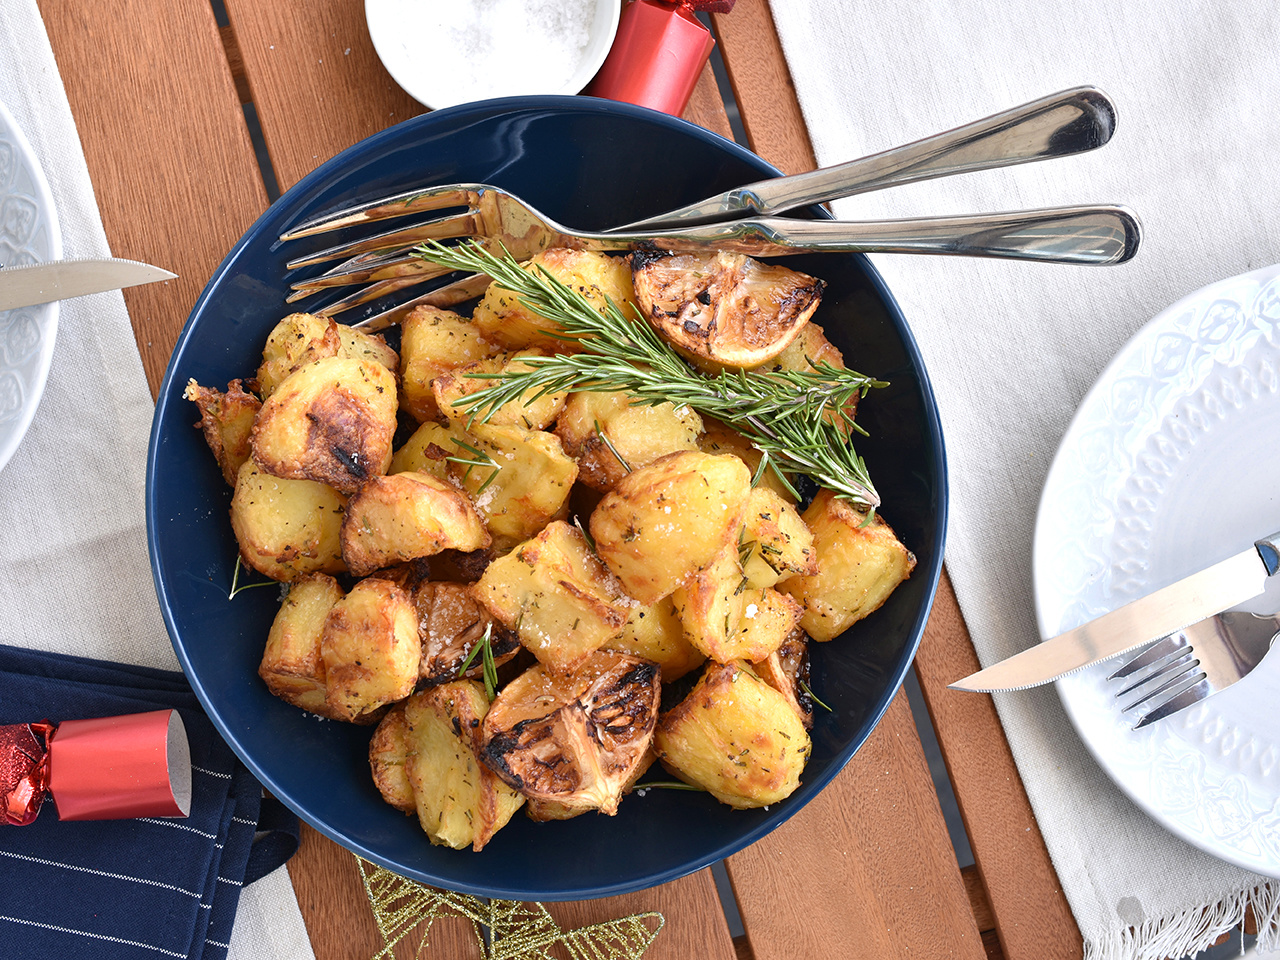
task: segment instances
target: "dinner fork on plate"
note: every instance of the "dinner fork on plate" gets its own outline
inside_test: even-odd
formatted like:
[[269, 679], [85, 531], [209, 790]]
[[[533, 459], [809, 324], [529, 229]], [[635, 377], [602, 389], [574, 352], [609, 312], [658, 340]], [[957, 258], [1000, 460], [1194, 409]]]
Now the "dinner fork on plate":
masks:
[[1237, 611], [1228, 611], [1208, 618], [1157, 641], [1111, 674], [1108, 680], [1125, 680], [1128, 684], [1114, 696], [1129, 700], [1121, 708], [1122, 714], [1144, 708], [1146, 712], [1134, 726], [1135, 730], [1194, 705], [1230, 686], [1251, 672], [1269, 652], [1280, 628], [1280, 615], [1261, 615]]
[[[1121, 205], [1062, 207], [1013, 213], [865, 222], [790, 219], [765, 215], [907, 182], [1081, 153], [1107, 143], [1115, 124], [1115, 109], [1100, 91], [1083, 86], [1055, 94], [920, 141], [824, 170], [757, 183], [633, 226], [600, 233], [566, 228], [501, 188], [483, 184], [455, 184], [427, 187], [371, 201], [300, 225], [281, 235], [283, 241], [461, 206], [464, 211], [333, 246], [290, 260], [288, 268], [294, 271], [337, 260], [337, 267], [294, 283], [290, 302], [337, 287], [365, 285], [355, 292], [311, 311], [328, 317], [442, 276], [446, 271], [413, 256], [414, 247], [427, 239], [481, 238], [495, 253], [500, 244], [519, 260], [556, 245], [609, 252], [651, 247], [674, 250], [723, 249], [763, 257], [808, 252], [906, 252], [982, 256], [1091, 264], [1121, 263], [1135, 253], [1141, 231], [1136, 217]], [[358, 325], [377, 330], [390, 325], [419, 302], [448, 307], [480, 294], [486, 281], [467, 276]]]

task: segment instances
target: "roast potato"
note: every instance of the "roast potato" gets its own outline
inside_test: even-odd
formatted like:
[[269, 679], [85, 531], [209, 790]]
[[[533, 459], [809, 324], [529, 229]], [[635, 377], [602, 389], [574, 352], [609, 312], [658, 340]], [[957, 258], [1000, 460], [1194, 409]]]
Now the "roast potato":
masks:
[[343, 597], [343, 591], [332, 577], [324, 574], [309, 574], [294, 582], [273, 621], [258, 672], [274, 696], [310, 712], [328, 717], [325, 669], [321, 653], [321, 635], [329, 610]]
[[257, 387], [264, 400], [273, 394], [283, 380], [301, 367], [324, 358], [339, 356], [378, 362], [394, 374], [398, 365], [398, 358], [394, 350], [378, 335], [371, 335], [328, 319], [305, 313], [294, 313], [282, 319], [268, 336], [257, 376]]
[[475, 376], [479, 374], [514, 374], [528, 372], [534, 368], [527, 362], [527, 357], [540, 355], [537, 350], [495, 355], [440, 374], [433, 382], [433, 395], [441, 416], [452, 422], [472, 426], [478, 421], [497, 426], [515, 426], [530, 430], [543, 430], [555, 422], [565, 404], [567, 391], [552, 392], [540, 396], [530, 393], [483, 414], [458, 404], [468, 396], [495, 384], [494, 380]]
[[315, 481], [278, 478], [263, 472], [253, 460], [248, 460], [240, 468], [230, 508], [230, 521], [239, 546], [240, 557], [247, 566], [276, 580], [289, 581], [313, 572], [336, 573], [346, 571], [341, 554], [340, 532], [347, 499], [332, 488]]
[[422, 471], [443, 480], [450, 476], [448, 457], [468, 455], [457, 444], [454, 439], [465, 437], [462, 431], [434, 422], [425, 422], [419, 426], [404, 444], [394, 452], [387, 472], [391, 474]]
[[805, 609], [800, 624], [808, 635], [818, 641], [831, 641], [854, 623], [878, 609], [898, 585], [909, 576], [915, 565], [915, 557], [898, 539], [887, 523], [877, 514], [871, 522], [849, 502], [824, 488], [801, 516], [813, 534], [817, 560], [817, 572], [813, 575], [789, 577], [778, 584], [778, 588], [798, 600]]
[[707, 656], [686, 639], [681, 621], [671, 598], [666, 598], [652, 605], [633, 605], [620, 636], [608, 641], [607, 647], [655, 662], [660, 668], [662, 681], [666, 683], [677, 680], [702, 664]]
[[773, 586], [786, 575], [811, 575], [817, 571], [817, 555], [813, 545], [813, 535], [793, 505], [770, 489], [759, 487], [752, 490], [744, 516], [744, 531], [741, 538], [739, 553], [744, 572], [751, 586], [764, 588]]
[[683, 781], [705, 788], [721, 802], [740, 809], [767, 806], [787, 798], [800, 785], [800, 776], [812, 749], [806, 728], [784, 697], [742, 664], [709, 662], [697, 684], [684, 700], [661, 716], [654, 737], [654, 750], [664, 766]]
[[683, 451], [667, 455], [628, 474], [604, 497], [590, 518], [590, 529], [600, 556], [621, 581], [627, 593], [643, 604], [651, 604], [671, 594], [697, 570], [710, 564], [739, 532], [750, 491], [750, 475], [744, 463], [735, 456], [706, 454], [699, 451]]
[[231, 380], [225, 393], [201, 386], [192, 378], [184, 391], [184, 398], [196, 402], [201, 418], [197, 426], [201, 427], [206, 441], [222, 470], [224, 478], [234, 488], [241, 465], [251, 456], [250, 436], [253, 423], [261, 404], [258, 398], [242, 390], [242, 380]]
[[788, 502], [794, 504], [797, 498], [782, 480], [772, 466], [768, 466], [759, 474], [762, 453], [744, 435], [713, 418], [703, 417], [703, 432], [698, 439], [698, 448], [704, 452], [719, 455], [730, 454], [736, 456], [746, 464], [756, 482], [756, 488], [768, 488]]
[[414, 308], [401, 322], [401, 407], [420, 422], [438, 419], [439, 412], [432, 389], [434, 379], [445, 372], [491, 356], [497, 350], [481, 336], [478, 328], [468, 319], [452, 311], [424, 305]]
[[341, 530], [341, 546], [344, 562], [353, 575], [362, 576], [398, 562], [429, 556], [450, 549], [468, 552], [485, 548], [492, 542], [483, 522], [467, 496], [451, 484], [426, 473], [415, 471], [370, 478], [349, 501]]
[[325, 666], [326, 699], [329, 716], [359, 723], [377, 722], [383, 706], [403, 699], [411, 693], [418, 679], [421, 650], [416, 611], [406, 591], [392, 581], [368, 578], [356, 583], [347, 595], [335, 603], [328, 612], [321, 634], [321, 655]]
[[384, 365], [365, 359], [329, 357], [304, 366], [288, 376], [264, 404], [252, 428], [252, 456], [265, 472], [281, 477], [319, 481], [350, 495], [369, 477], [384, 474], [391, 458], [397, 406], [395, 377]]
[[405, 813], [414, 813], [416, 809], [413, 788], [409, 778], [408, 767], [409, 743], [404, 703], [398, 703], [389, 709], [378, 724], [369, 745], [369, 757], [371, 772], [376, 785], [385, 802]]
[[592, 489], [607, 491], [632, 470], [647, 465], [663, 455], [682, 450], [696, 450], [698, 436], [702, 428], [702, 418], [688, 406], [666, 403], [647, 405], [634, 401], [622, 392], [581, 391], [570, 394], [557, 420], [555, 430], [567, 453], [579, 462], [579, 481]]

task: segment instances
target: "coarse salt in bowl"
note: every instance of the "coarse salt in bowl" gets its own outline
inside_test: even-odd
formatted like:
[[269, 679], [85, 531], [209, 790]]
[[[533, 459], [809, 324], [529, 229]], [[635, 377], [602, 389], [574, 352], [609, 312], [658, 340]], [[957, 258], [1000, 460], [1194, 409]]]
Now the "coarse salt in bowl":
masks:
[[365, 0], [366, 19], [376, 52], [391, 76], [412, 97], [432, 109], [468, 102], [512, 95], [579, 93], [591, 80], [607, 56], [616, 34], [621, 8], [620, 0]]

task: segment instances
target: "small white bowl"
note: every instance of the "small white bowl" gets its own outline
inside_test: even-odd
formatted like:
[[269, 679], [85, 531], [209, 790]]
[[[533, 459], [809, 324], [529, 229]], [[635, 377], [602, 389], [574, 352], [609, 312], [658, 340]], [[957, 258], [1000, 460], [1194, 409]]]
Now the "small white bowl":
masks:
[[366, 21], [376, 52], [390, 75], [412, 97], [431, 109], [502, 96], [545, 94], [577, 94], [588, 84], [607, 57], [618, 27], [621, 0], [365, 0]]

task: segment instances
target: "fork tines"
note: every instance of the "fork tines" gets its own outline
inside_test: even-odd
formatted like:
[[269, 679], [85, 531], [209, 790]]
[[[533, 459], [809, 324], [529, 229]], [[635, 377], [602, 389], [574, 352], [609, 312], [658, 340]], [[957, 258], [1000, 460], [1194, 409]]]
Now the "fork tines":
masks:
[[1118, 699], [1132, 695], [1129, 701], [1120, 707], [1124, 714], [1146, 706], [1146, 711], [1133, 728], [1139, 729], [1197, 702], [1210, 694], [1206, 675], [1200, 668], [1200, 661], [1184, 633], [1178, 632], [1158, 641], [1123, 665], [1109, 676], [1107, 680], [1130, 679], [1130, 683], [1114, 695]]

